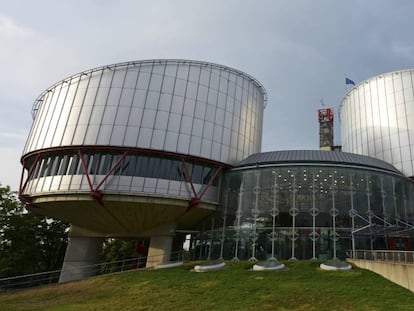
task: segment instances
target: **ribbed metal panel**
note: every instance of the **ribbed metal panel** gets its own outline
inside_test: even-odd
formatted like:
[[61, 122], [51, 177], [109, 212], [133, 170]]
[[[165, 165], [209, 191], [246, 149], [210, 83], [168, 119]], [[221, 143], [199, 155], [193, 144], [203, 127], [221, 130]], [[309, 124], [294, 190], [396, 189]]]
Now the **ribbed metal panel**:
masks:
[[403, 174], [390, 164], [378, 159], [361, 155], [343, 152], [330, 151], [310, 150], [289, 150], [285, 151], [277, 151], [253, 154], [235, 165], [235, 167], [240, 167], [257, 165], [272, 164], [295, 163], [324, 163], [339, 164], [347, 166], [361, 166], [375, 168], [390, 171], [401, 175]]

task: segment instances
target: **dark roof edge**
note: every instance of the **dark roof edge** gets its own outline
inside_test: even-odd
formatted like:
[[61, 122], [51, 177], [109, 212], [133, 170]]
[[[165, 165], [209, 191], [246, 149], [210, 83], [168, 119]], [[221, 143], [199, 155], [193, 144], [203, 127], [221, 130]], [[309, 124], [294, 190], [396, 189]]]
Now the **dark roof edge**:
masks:
[[315, 164], [319, 163], [330, 164], [335, 164], [341, 166], [351, 166], [355, 167], [377, 169], [394, 173], [401, 176], [406, 176], [392, 165], [382, 160], [367, 156], [345, 152], [313, 150], [285, 150], [283, 151], [274, 151], [254, 154], [234, 165], [234, 169], [245, 167], [272, 165], [278, 165], [293, 164], [297, 165], [304, 164]]

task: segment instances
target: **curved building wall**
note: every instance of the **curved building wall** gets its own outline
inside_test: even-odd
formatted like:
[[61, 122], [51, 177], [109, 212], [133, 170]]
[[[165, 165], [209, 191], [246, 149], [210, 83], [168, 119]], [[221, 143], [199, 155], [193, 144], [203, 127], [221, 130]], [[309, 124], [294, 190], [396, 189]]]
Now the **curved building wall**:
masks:
[[[274, 257], [278, 259], [298, 258], [302, 259], [319, 258], [317, 259], [343, 258], [351, 250], [353, 242], [356, 249], [395, 249], [397, 244], [405, 246], [407, 250], [412, 248], [407, 238], [412, 235], [412, 226], [406, 223], [414, 223], [414, 185], [412, 181], [393, 169], [387, 169], [388, 165], [384, 164], [383, 168], [360, 165], [370, 158], [354, 155], [362, 161], [348, 162], [333, 161], [336, 157], [330, 157], [329, 161], [323, 161], [326, 152], [320, 152], [312, 161], [307, 152], [301, 151], [305, 156], [302, 160], [284, 157], [296, 152], [275, 152], [273, 159], [286, 159], [278, 162], [252, 162], [228, 171], [224, 182], [221, 214], [216, 218], [215, 231], [211, 237], [210, 224], [206, 224], [199, 238], [203, 241], [214, 241], [213, 257], [265, 260]], [[265, 154], [259, 154], [257, 159], [270, 158]], [[196, 254], [204, 254], [207, 252], [199, 249]], [[210, 244], [202, 241], [198, 247]], [[354, 241], [351, 236], [354, 231]], [[223, 240], [225, 245], [220, 247]]]
[[[247, 74], [231, 68], [211, 63], [181, 60], [151, 60], [117, 64], [89, 70], [60, 81], [41, 94], [34, 104], [32, 113], [34, 120], [24, 151], [23, 159], [24, 165], [30, 176], [25, 190], [26, 194], [41, 194], [59, 191], [87, 191], [94, 185], [102, 184], [101, 190], [116, 192], [139, 193], [189, 198], [209, 184], [210, 179], [220, 166], [235, 163], [247, 156], [260, 150], [263, 112], [266, 101], [266, 94], [261, 84]], [[213, 181], [203, 197], [204, 201], [218, 202], [219, 177]], [[119, 159], [118, 166], [104, 182], [105, 176]], [[189, 186], [189, 179], [194, 185], [194, 192]], [[126, 156], [120, 160], [125, 152]]]
[[360, 83], [347, 93], [340, 106], [341, 133], [342, 149], [344, 151], [371, 156], [391, 163], [407, 176], [414, 176], [414, 165], [413, 161], [414, 151], [414, 70], [402, 70], [378, 75]]
[[154, 60], [119, 64], [93, 69], [73, 76], [59, 82], [44, 92], [37, 100], [34, 107], [34, 122], [23, 154], [46, 148], [75, 145], [103, 145], [133, 147], [160, 150], [192, 155], [225, 163], [236, 163], [249, 155], [260, 151], [263, 113], [265, 102], [265, 92], [259, 83], [251, 77], [239, 71], [215, 64], [193, 61], [165, 60]]

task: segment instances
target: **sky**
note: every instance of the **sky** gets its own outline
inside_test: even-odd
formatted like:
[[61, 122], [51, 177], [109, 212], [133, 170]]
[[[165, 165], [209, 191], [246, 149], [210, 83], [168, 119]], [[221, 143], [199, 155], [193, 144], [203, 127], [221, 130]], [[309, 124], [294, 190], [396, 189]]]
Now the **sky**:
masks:
[[335, 144], [340, 145], [338, 107], [347, 90], [345, 76], [358, 83], [377, 74], [414, 67], [414, 17], [414, 0], [350, 0], [344, 1], [322, 0], [146, 0], [96, 0], [46, 1], [0, 0], [0, 183], [18, 191], [21, 171], [20, 157], [32, 123], [31, 108], [37, 96], [54, 83], [73, 74], [102, 65], [135, 60], [166, 58], [199, 60], [217, 63], [238, 69], [251, 75], [261, 82], [267, 91], [269, 100], [264, 116], [262, 151], [297, 149], [319, 149], [317, 113], [322, 98], [326, 107], [333, 107], [335, 114]]

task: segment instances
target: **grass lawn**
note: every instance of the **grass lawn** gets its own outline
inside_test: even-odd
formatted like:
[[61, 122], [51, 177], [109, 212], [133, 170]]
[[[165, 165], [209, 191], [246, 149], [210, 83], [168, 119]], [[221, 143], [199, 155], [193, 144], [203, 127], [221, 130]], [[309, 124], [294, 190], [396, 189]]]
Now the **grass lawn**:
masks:
[[414, 293], [390, 282], [372, 272], [356, 268], [349, 271], [323, 271], [318, 268], [320, 262], [310, 261], [284, 262], [287, 267], [285, 271], [265, 271], [257, 272], [249, 271], [253, 263], [245, 262], [227, 262], [224, 270], [202, 273], [190, 272], [194, 263], [171, 269], [159, 270], [133, 271], [95, 277], [85, 280], [47, 286], [21, 291], [0, 293], [0, 311], [15, 310], [124, 310], [253, 310], [257, 311], [268, 310], [391, 310], [414, 310]]

